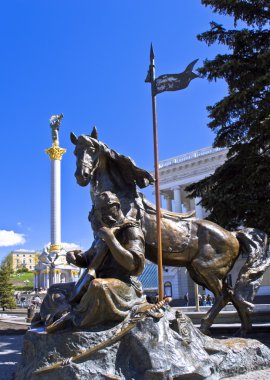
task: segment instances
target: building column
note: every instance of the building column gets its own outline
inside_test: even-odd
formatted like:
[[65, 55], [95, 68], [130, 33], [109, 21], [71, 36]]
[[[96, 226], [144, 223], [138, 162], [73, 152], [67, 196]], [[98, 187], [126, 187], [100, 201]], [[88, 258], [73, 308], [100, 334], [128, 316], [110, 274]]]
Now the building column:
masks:
[[43, 284], [42, 286], [45, 290], [47, 287], [47, 274], [45, 273], [43, 273]]
[[168, 194], [164, 194], [164, 197], [166, 201], [166, 208], [168, 211], [172, 211], [172, 197]]
[[50, 284], [50, 282], [49, 273], [46, 272], [44, 276], [45, 281], [44, 282], [44, 286], [47, 290], [49, 288]]
[[173, 189], [174, 195], [175, 211], [176, 212], [181, 213], [182, 211], [182, 207], [181, 192], [181, 188], [182, 187], [178, 186], [177, 187]]
[[199, 203], [201, 200], [201, 198], [200, 197], [196, 197], [195, 200], [195, 207], [196, 217], [200, 219], [203, 219], [204, 218], [204, 214], [203, 209], [201, 205], [199, 205]]
[[51, 278], [50, 279], [50, 285], [57, 283], [57, 274], [55, 270], [52, 270], [50, 274]]
[[162, 205], [162, 194], [160, 194], [160, 208], [164, 207]]

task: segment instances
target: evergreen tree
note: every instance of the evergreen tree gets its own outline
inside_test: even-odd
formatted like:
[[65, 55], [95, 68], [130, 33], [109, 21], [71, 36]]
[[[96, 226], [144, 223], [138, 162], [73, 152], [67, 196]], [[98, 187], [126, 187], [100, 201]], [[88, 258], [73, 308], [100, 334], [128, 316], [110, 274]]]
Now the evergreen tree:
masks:
[[224, 15], [228, 15], [234, 17], [234, 29], [228, 31], [221, 25], [214, 22], [210, 23], [210, 30], [199, 35], [198, 39], [210, 45], [217, 43], [225, 45], [228, 49], [228, 54], [219, 54], [212, 60], [206, 60], [203, 67], [199, 70], [201, 75], [211, 81], [224, 78], [227, 83], [228, 91], [225, 97], [212, 106], [207, 107], [211, 121], [208, 125], [216, 134], [213, 147], [225, 147], [229, 149], [228, 160], [210, 176], [198, 182], [187, 187], [193, 197], [198, 196], [202, 198], [201, 205], [210, 212], [208, 218], [227, 228], [231, 229], [241, 225], [259, 228], [270, 234], [270, 88], [270, 32], [269, 28], [270, 14], [270, 0], [202, 0], [202, 4], [211, 7], [214, 12]]
[[11, 253], [7, 254], [5, 258], [3, 259], [2, 264], [5, 264], [9, 265], [12, 271], [11, 273], [13, 273], [14, 272], [12, 268], [13, 264], [12, 256], [12, 252], [9, 252]]
[[2, 307], [3, 311], [7, 308], [9, 309], [14, 308], [16, 308], [16, 304], [14, 296], [13, 285], [12, 287], [11, 277], [12, 269], [10, 265], [8, 264], [2, 264], [0, 268], [0, 307]]

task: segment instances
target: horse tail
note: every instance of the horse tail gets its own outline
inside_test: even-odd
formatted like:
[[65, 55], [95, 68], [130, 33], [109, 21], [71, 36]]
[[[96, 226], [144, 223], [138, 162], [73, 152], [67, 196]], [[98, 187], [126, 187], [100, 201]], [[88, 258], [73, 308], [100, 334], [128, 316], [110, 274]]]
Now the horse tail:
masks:
[[251, 311], [254, 306], [252, 303], [259, 288], [262, 282], [264, 273], [270, 265], [270, 258], [267, 253], [268, 241], [267, 234], [259, 230], [251, 228], [245, 228], [234, 233], [240, 244], [240, 254], [246, 256], [247, 258], [238, 275], [234, 288], [234, 298], [237, 303], [244, 305]]

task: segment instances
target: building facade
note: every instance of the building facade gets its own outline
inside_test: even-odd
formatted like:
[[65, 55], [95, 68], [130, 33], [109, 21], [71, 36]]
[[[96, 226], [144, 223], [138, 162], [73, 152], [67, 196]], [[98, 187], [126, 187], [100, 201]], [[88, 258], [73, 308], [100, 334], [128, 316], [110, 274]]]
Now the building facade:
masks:
[[162, 198], [162, 206], [166, 209], [177, 212], [183, 212], [195, 210], [197, 218], [202, 218], [206, 216], [205, 212], [199, 204], [200, 200], [199, 198], [193, 199], [188, 199], [185, 187], [190, 184], [198, 181], [214, 173], [215, 169], [220, 166], [226, 161], [227, 149], [215, 148], [208, 147], [199, 150], [175, 157], [166, 160], [160, 161], [159, 165], [160, 171], [160, 187]]
[[146, 261], [143, 273], [139, 276], [139, 279], [142, 285], [144, 293], [147, 297], [147, 298], [150, 302], [154, 302], [157, 300], [158, 290], [158, 274], [157, 265], [150, 262], [150, 261], [146, 260]]
[[36, 289], [47, 289], [51, 284], [58, 283], [76, 282], [80, 275], [80, 268], [67, 264], [66, 259], [66, 252], [63, 250], [59, 252], [59, 253], [53, 264], [50, 261], [48, 252], [44, 251], [42, 253], [39, 257], [39, 260], [35, 268], [34, 287]]
[[[217, 167], [221, 166], [226, 161], [228, 149], [207, 147], [199, 150], [164, 160], [159, 162], [160, 174], [160, 180], [161, 200], [162, 208], [176, 212], [185, 212], [195, 210], [197, 218], [202, 219], [207, 216], [206, 212], [199, 203], [201, 198], [188, 199], [185, 187], [190, 184], [198, 181], [214, 173]], [[194, 304], [195, 292], [195, 286], [186, 269], [177, 267], [164, 267], [164, 291], [165, 295], [172, 296], [176, 303], [182, 303], [186, 293], [189, 293], [189, 298]], [[240, 255], [233, 269], [229, 275], [228, 280], [233, 285], [237, 278], [240, 269], [243, 265], [246, 259]], [[258, 292], [258, 295], [265, 295], [270, 294], [270, 269], [265, 273], [262, 285]], [[207, 290], [199, 286], [199, 292], [201, 295], [211, 293]]]
[[28, 250], [20, 251], [13, 251], [10, 253], [13, 271], [16, 271], [23, 268], [27, 268], [30, 271], [34, 271], [35, 265], [36, 265], [38, 261], [38, 257], [40, 254], [40, 252], [26, 251]]

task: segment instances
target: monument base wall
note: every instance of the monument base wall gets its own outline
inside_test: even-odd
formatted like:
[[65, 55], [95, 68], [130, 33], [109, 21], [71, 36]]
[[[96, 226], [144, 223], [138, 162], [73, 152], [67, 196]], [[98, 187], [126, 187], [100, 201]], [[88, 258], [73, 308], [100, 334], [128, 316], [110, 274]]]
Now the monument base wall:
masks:
[[[249, 339], [235, 338], [220, 340], [203, 335], [192, 323], [190, 319], [180, 312], [175, 316], [169, 308], [163, 318], [158, 321], [150, 317], [140, 322], [117, 342], [104, 348], [75, 364], [70, 358], [102, 342], [109, 342], [117, 333], [121, 324], [113, 327], [100, 326], [87, 331], [77, 331], [69, 329], [49, 334], [42, 329], [33, 329], [28, 331], [25, 336], [21, 362], [19, 363], [16, 375], [16, 380], [60, 380], [64, 379], [75, 380], [113, 380], [165, 380], [188, 379], [197, 380], [201, 379], [215, 380], [270, 367], [270, 350], [264, 345], [258, 341]], [[61, 367], [35, 374], [35, 370], [47, 368], [52, 364], [63, 360]]]

